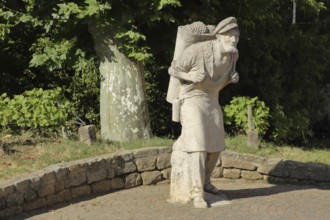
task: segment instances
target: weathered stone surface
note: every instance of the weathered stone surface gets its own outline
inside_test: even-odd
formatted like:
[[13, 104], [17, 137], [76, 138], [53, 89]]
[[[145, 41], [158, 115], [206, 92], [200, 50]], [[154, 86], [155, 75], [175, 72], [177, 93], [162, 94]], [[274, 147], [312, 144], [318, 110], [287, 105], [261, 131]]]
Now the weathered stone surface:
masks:
[[285, 165], [284, 163], [285, 169], [289, 172], [289, 176], [290, 178], [299, 179], [308, 179], [308, 178], [306, 170], [306, 164], [299, 162], [288, 160], [284, 161]]
[[13, 206], [15, 207], [10, 207], [3, 210], [0, 210], [0, 219], [6, 219], [10, 217], [18, 214], [22, 212], [22, 207], [20, 206]]
[[40, 186], [40, 176], [38, 175], [33, 175], [33, 177], [32, 175], [30, 179], [31, 181], [30, 186], [32, 189], [33, 190], [38, 190]]
[[141, 176], [139, 173], [134, 173], [127, 175], [125, 178], [125, 188], [129, 188], [137, 186], [142, 185], [142, 181]]
[[106, 172], [107, 170], [107, 177], [109, 178], [113, 178], [115, 175], [114, 169], [111, 165], [111, 167], [107, 168]]
[[107, 177], [107, 173], [105, 169], [100, 169], [102, 170], [99, 170], [87, 173], [87, 183], [90, 184], [94, 182], [99, 182], [97, 181], [105, 180]]
[[106, 169], [106, 163], [104, 159], [102, 158], [98, 158], [94, 159], [90, 159], [92, 160], [88, 162], [88, 169], [87, 167], [88, 172], [91, 171], [95, 171], [103, 169]]
[[42, 185], [38, 191], [38, 196], [41, 197], [42, 197], [56, 193], [55, 192], [55, 185], [53, 184], [50, 184], [46, 185]]
[[7, 197], [8, 194], [9, 196], [9, 194], [14, 192], [15, 188], [13, 185], [4, 185], [6, 186], [1, 186], [0, 189], [0, 198]]
[[265, 163], [266, 162], [266, 158], [258, 156], [247, 154], [239, 154], [238, 158], [241, 160], [243, 160], [249, 162], [253, 162], [253, 163], [258, 165], [259, 164]]
[[18, 206], [22, 205], [24, 201], [24, 194], [21, 192], [12, 192], [14, 193], [10, 193], [7, 197], [6, 202], [7, 207]]
[[215, 167], [212, 173], [211, 177], [214, 178], [219, 178], [223, 177], [223, 168], [221, 167]]
[[330, 166], [325, 165], [321, 164], [313, 163], [308, 163], [308, 164], [307, 168], [305, 172], [306, 172], [309, 179], [319, 181], [330, 181]]
[[224, 157], [236, 159], [238, 160], [240, 155], [241, 154], [232, 151], [226, 150], [224, 151], [222, 151], [220, 156], [222, 160], [223, 156]]
[[158, 171], [152, 171], [148, 172], [145, 172], [141, 174], [143, 183], [143, 185], [147, 185], [156, 184], [156, 183], [161, 181], [162, 179], [162, 173]]
[[259, 173], [264, 174], [276, 176], [288, 177], [289, 176], [289, 172], [286, 168], [285, 170], [285, 163], [283, 159], [274, 158], [271, 158], [267, 159], [266, 163], [260, 165], [257, 170]]
[[136, 159], [141, 158], [153, 157], [158, 155], [158, 148], [144, 148], [142, 149], [141, 149], [133, 151], [134, 156]]
[[170, 158], [171, 158], [171, 154], [164, 154], [160, 155], [158, 158], [157, 156], [157, 161], [156, 165], [159, 170], [160, 170], [171, 167]]
[[6, 207], [6, 199], [4, 198], [0, 198], [0, 209], [2, 209]]
[[23, 208], [24, 211], [29, 211], [44, 207], [47, 205], [46, 200], [44, 197], [43, 198], [39, 198], [36, 200], [32, 202], [28, 203], [24, 203]]
[[57, 166], [55, 165], [54, 169], [55, 175], [57, 181], [62, 180], [66, 178], [68, 173], [69, 172], [67, 167], [63, 167]]
[[70, 172], [67, 179], [65, 180], [65, 184], [66, 188], [69, 188], [71, 186], [77, 186], [85, 183], [87, 178], [86, 177], [86, 173], [84, 172]]
[[64, 190], [65, 188], [65, 184], [64, 180], [58, 180], [55, 184], [55, 190], [56, 192], [60, 192]]
[[115, 176], [118, 176], [124, 174], [135, 172], [137, 168], [136, 165], [132, 162], [128, 162], [121, 164], [115, 167], [114, 166], [114, 170]]
[[163, 147], [157, 147], [158, 149], [158, 154], [164, 154], [168, 153], [171, 154], [172, 152], [172, 146], [165, 146]]
[[263, 175], [255, 171], [251, 171], [243, 170], [241, 172], [241, 177], [245, 179], [252, 180], [259, 180], [263, 179]]
[[72, 199], [72, 197], [71, 190], [67, 189], [66, 190], [62, 190], [64, 191], [58, 193], [57, 196], [57, 197], [59, 201], [60, 202], [71, 201]]
[[161, 171], [161, 172], [164, 179], [170, 179], [171, 175], [171, 170], [173, 169], [170, 168], [168, 168]]
[[107, 192], [110, 191], [110, 187], [111, 185], [110, 180], [105, 180], [100, 182], [94, 183], [91, 185], [92, 189], [92, 192], [95, 193]]
[[120, 155], [117, 156], [121, 157], [124, 162], [129, 162], [133, 160], [134, 158], [134, 154], [131, 152], [121, 152]]
[[110, 188], [113, 189], [120, 189], [124, 187], [124, 183], [122, 179], [120, 178], [113, 178], [115, 179], [111, 179], [110, 182]]
[[85, 126], [81, 126], [78, 131], [79, 135], [79, 140], [84, 143], [89, 145], [93, 144], [96, 140], [96, 132], [95, 125], [87, 125]]
[[155, 169], [156, 167], [156, 158], [154, 157], [151, 157], [147, 158], [140, 158], [136, 160], [137, 170], [140, 171], [150, 171]]
[[240, 169], [249, 170], [253, 171], [257, 169], [257, 166], [250, 162], [244, 161], [238, 159], [234, 159], [226, 157], [223, 157], [222, 160], [222, 167], [225, 168], [236, 168]]
[[35, 200], [37, 197], [37, 193], [35, 191], [31, 190], [26, 190], [24, 194], [24, 197], [25, 201], [29, 202]]
[[30, 187], [30, 181], [31, 183], [30, 179], [19, 179], [17, 180], [16, 180], [14, 184], [17, 191], [22, 191], [20, 192], [24, 191]]
[[80, 186], [72, 188], [71, 189], [71, 194], [73, 199], [85, 196], [91, 194], [91, 189], [89, 185], [82, 185], [84, 186]]
[[40, 183], [41, 187], [43, 185], [54, 184], [56, 182], [56, 178], [55, 173], [56, 172], [52, 171], [48, 173], [44, 173], [44, 174], [40, 176]]
[[223, 177], [226, 178], [232, 179], [236, 179], [240, 178], [241, 174], [241, 170], [237, 169], [224, 169], [223, 172]]
[[50, 195], [46, 197], [46, 202], [47, 206], [53, 205], [60, 202], [57, 195]]
[[70, 172], [71, 173], [86, 172], [86, 171], [88, 167], [88, 162], [85, 161], [87, 160], [80, 160], [76, 161], [70, 162], [68, 164], [68, 169]]

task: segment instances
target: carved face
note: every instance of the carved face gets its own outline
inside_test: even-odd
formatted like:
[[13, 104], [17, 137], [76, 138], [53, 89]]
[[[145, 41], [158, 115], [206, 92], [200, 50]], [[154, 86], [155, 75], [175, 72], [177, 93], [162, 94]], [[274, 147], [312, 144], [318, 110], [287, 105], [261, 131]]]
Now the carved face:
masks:
[[239, 40], [239, 33], [238, 29], [234, 28], [236, 29], [232, 29], [227, 32], [222, 34], [218, 34], [217, 36], [220, 41], [227, 46], [235, 47], [235, 49], [237, 45]]

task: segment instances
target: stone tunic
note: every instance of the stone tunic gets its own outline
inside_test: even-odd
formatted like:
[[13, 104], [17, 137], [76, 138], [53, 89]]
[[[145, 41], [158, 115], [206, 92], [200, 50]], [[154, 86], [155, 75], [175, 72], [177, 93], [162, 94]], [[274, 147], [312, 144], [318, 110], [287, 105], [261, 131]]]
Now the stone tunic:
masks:
[[[177, 141], [176, 148], [181, 151], [188, 152], [204, 151], [209, 152], [217, 152], [225, 150], [223, 114], [218, 100], [219, 96], [219, 91], [227, 85], [229, 77], [235, 70], [235, 63], [237, 59], [237, 54], [224, 53], [215, 55], [218, 52], [213, 50], [213, 41], [209, 41], [193, 45], [184, 50], [180, 57], [171, 64], [175, 71], [182, 71], [192, 75], [197, 72], [206, 73], [206, 79], [199, 83], [191, 83], [181, 80], [181, 93], [179, 97], [181, 104], [181, 110], [180, 114], [182, 127], [181, 135]], [[214, 60], [215, 56], [219, 60]]]

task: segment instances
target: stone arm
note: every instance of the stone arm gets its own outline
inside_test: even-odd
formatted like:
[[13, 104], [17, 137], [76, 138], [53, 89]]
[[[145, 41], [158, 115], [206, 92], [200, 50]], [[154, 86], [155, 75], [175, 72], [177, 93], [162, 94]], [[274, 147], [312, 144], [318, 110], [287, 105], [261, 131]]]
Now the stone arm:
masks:
[[204, 81], [206, 77], [207, 76], [203, 73], [196, 71], [188, 71], [190, 72], [179, 71], [175, 69], [171, 66], [168, 71], [170, 75], [181, 80], [183, 80], [194, 83], [198, 83]]

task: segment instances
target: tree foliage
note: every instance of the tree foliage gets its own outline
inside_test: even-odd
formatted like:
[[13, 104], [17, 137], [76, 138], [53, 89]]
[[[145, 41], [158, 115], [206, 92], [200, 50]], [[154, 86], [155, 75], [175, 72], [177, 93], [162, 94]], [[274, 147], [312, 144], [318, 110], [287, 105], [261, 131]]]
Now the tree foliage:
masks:
[[321, 91], [330, 80], [328, 72], [330, 68], [329, 60], [330, 56], [329, 28], [330, 20], [329, 8], [330, 0], [297, 0], [297, 23], [292, 25], [292, 1], [280, 0], [234, 0], [230, 1], [218, 0], [161, 0], [139, 1], [107, 0], [62, 1], [20, 0], [2, 0], [0, 8], [0, 39], [2, 48], [0, 58], [3, 62], [0, 68], [1, 82], [0, 93], [7, 92], [9, 97], [37, 87], [43, 89], [62, 87], [68, 97], [74, 104], [79, 116], [91, 121], [98, 122], [98, 98], [100, 77], [97, 69], [98, 63], [93, 46], [92, 39], [88, 31], [88, 23], [92, 21], [111, 28], [111, 35], [126, 55], [132, 59], [145, 63], [148, 98], [153, 127], [156, 134], [174, 137], [179, 133], [179, 126], [171, 122], [170, 105], [164, 101], [168, 83], [167, 69], [173, 57], [177, 26], [200, 20], [208, 24], [216, 24], [228, 15], [237, 17], [241, 35], [238, 47], [240, 56], [237, 67], [240, 77], [239, 84], [226, 88], [221, 94], [221, 105], [227, 105], [233, 96], [259, 97], [270, 109], [271, 119], [267, 137], [276, 141], [304, 141], [313, 135], [313, 128], [321, 120], [319, 112], [323, 105]]

